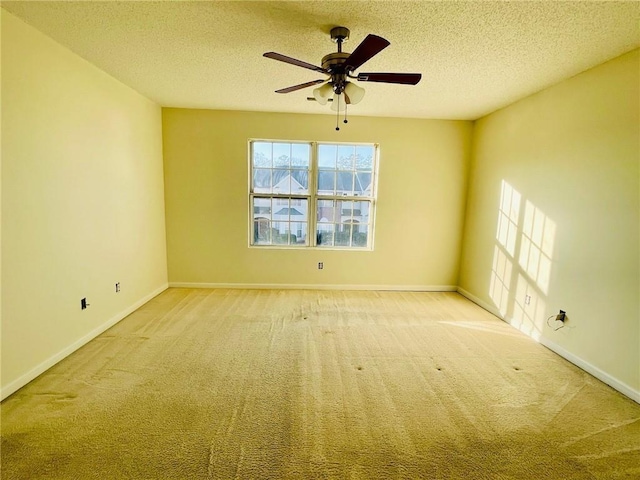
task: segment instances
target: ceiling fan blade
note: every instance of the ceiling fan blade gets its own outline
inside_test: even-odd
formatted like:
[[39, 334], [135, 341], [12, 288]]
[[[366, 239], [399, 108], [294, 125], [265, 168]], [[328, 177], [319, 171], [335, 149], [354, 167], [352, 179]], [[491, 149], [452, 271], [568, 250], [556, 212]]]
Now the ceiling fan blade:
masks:
[[359, 73], [357, 79], [361, 81], [401, 84], [416, 85], [421, 79], [422, 75], [415, 73]]
[[263, 56], [269, 58], [280, 61], [297, 66], [305, 68], [319, 72], [326, 73], [326, 71], [320, 67], [311, 64], [303, 61], [299, 60], [274, 52], [268, 52], [263, 54]]
[[276, 90], [276, 93], [288, 93], [309, 87], [321, 83], [323, 83], [327, 80], [321, 79], [317, 79], [319, 80], [316, 80], [297, 85], [285, 88], [278, 90]]
[[390, 45], [390, 42], [383, 38], [372, 34], [369, 34], [351, 54], [343, 64], [345, 70], [350, 71], [356, 70], [360, 66], [377, 54], [389, 45]]

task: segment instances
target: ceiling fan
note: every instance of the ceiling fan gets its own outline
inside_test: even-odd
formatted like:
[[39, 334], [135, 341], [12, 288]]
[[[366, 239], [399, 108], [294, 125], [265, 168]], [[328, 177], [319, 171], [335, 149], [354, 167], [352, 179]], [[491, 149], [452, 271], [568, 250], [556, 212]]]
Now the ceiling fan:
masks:
[[360, 73], [354, 75], [355, 70], [390, 45], [389, 41], [377, 35], [369, 34], [356, 48], [352, 53], [342, 52], [342, 46], [349, 38], [350, 30], [345, 27], [334, 27], [330, 32], [331, 38], [337, 45], [338, 51], [324, 56], [321, 63], [321, 67], [274, 52], [267, 52], [262, 56], [328, 75], [329, 79], [319, 79], [277, 90], [276, 93], [288, 93], [323, 83], [325, 84], [313, 90], [313, 97], [308, 97], [309, 100], [314, 100], [323, 105], [332, 102], [331, 109], [338, 112], [346, 111], [346, 105], [359, 103], [364, 96], [365, 90], [357, 85], [352, 81], [416, 85], [421, 79], [421, 73]]

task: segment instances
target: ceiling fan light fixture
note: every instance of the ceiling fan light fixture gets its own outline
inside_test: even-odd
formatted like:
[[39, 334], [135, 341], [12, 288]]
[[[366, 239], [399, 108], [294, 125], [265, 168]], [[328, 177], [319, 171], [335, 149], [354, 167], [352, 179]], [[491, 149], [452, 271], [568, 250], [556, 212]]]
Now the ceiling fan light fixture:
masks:
[[365, 93], [365, 89], [351, 82], [348, 82], [345, 87], [345, 93], [349, 98], [351, 104], [356, 104], [360, 102], [363, 98]]
[[331, 104], [331, 110], [338, 112], [344, 112], [346, 108], [346, 102], [345, 95], [343, 94], [334, 94], [332, 103]]
[[333, 88], [330, 82], [328, 82], [323, 85], [313, 90], [314, 97], [318, 103], [322, 105], [326, 105], [329, 99], [333, 93]]

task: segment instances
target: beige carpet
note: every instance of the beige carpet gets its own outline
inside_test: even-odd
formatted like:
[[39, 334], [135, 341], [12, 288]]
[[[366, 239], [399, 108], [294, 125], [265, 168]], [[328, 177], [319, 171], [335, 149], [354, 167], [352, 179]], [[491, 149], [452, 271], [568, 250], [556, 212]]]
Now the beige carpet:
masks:
[[455, 293], [204, 290], [170, 289], [3, 402], [2, 407], [2, 479], [472, 479], [640, 479], [640, 406], [575, 367]]

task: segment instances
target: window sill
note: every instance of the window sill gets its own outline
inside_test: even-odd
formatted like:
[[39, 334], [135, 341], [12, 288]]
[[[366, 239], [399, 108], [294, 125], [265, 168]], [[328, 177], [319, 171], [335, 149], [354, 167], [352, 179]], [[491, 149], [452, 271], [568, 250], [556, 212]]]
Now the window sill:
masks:
[[374, 248], [364, 247], [352, 247], [330, 246], [289, 245], [249, 245], [248, 249], [269, 250], [300, 250], [323, 251], [331, 250], [334, 251], [357, 252], [372, 252]]

